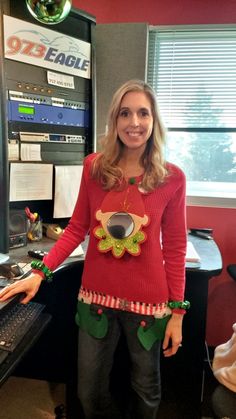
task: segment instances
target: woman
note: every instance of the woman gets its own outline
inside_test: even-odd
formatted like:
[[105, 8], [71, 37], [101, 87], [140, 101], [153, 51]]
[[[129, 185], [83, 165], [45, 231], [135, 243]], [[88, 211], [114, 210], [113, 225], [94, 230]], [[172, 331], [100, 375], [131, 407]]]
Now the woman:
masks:
[[131, 80], [120, 87], [113, 97], [108, 117], [108, 129], [103, 141], [103, 150], [99, 153], [85, 157], [83, 173], [78, 199], [71, 219], [63, 235], [41, 262], [32, 262], [33, 272], [29, 277], [10, 286], [1, 293], [1, 301], [23, 291], [27, 294], [22, 302], [27, 303], [37, 292], [42, 280], [51, 278], [53, 270], [90, 234], [88, 249], [86, 254], [82, 282], [78, 297], [78, 310], [76, 319], [79, 329], [78, 392], [86, 418], [105, 418], [120, 417], [114, 408], [109, 389], [109, 378], [113, 362], [113, 356], [121, 334], [125, 336], [130, 357], [132, 397], [129, 409], [132, 418], [152, 419], [156, 418], [161, 396], [159, 359], [161, 346], [165, 357], [174, 355], [181, 344], [183, 315], [189, 303], [184, 302], [186, 235], [185, 210], [185, 177], [182, 171], [173, 164], [165, 162], [163, 154], [164, 130], [157, 107], [155, 95], [151, 87], [139, 80]]

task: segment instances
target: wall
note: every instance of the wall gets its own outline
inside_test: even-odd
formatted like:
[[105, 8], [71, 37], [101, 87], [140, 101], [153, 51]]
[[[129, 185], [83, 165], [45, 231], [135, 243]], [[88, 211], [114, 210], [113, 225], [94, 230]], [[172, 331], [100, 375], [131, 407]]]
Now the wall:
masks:
[[109, 0], [73, 0], [73, 7], [84, 10], [96, 16], [97, 23], [138, 22], [146, 22], [153, 25], [196, 24], [202, 24], [235, 23], [236, 9], [236, 0], [145, 0], [147, 1], [139, 0], [134, 1], [120, 0], [115, 1]]
[[97, 138], [99, 147], [99, 140], [104, 134], [107, 118], [107, 114], [111, 98], [119, 86], [131, 78], [145, 79], [146, 69], [146, 59], [148, 39], [148, 25], [144, 23], [118, 23], [114, 24], [99, 24], [96, 28], [96, 67], [97, 89]]
[[[73, 6], [83, 10], [95, 16], [98, 24], [103, 23], [132, 22], [144, 22], [154, 25], [197, 24], [218, 24], [235, 23], [236, 9], [236, 0], [164, 0], [137, 0], [135, 1], [119, 0], [115, 2], [108, 0], [73, 0]], [[223, 265], [224, 269], [221, 275], [210, 280], [209, 289], [209, 301], [207, 331], [207, 343], [214, 346], [226, 341], [232, 333], [231, 324], [236, 321], [236, 305], [235, 301], [236, 293], [236, 283], [229, 276], [226, 271], [227, 264], [236, 262], [236, 209], [192, 207], [187, 207], [187, 213], [188, 227], [211, 227], [214, 231], [214, 237], [222, 253]]]

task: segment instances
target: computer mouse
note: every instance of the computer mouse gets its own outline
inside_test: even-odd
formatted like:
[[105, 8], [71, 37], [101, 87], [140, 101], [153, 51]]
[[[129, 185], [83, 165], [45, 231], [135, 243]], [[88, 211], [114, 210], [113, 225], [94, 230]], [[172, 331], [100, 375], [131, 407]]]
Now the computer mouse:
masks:
[[24, 272], [19, 265], [15, 262], [9, 262], [10, 261], [0, 264], [0, 276], [10, 279], [12, 279], [21, 275], [23, 275]]

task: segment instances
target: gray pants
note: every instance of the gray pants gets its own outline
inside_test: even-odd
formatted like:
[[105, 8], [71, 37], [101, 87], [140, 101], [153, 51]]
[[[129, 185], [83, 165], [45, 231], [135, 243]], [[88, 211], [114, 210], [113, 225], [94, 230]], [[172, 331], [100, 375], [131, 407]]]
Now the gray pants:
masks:
[[[145, 320], [147, 324], [152, 320], [151, 316], [136, 315], [136, 314], [123, 311], [109, 309], [102, 307], [103, 311], [108, 317], [109, 326], [107, 335], [103, 339], [98, 339], [91, 336], [86, 332], [80, 329], [79, 334], [78, 363], [78, 395], [83, 408], [86, 419], [98, 419], [102, 418], [111, 419], [126, 417], [138, 419], [156, 419], [161, 397], [160, 362], [160, 352], [161, 342], [157, 341], [149, 351], [145, 350], [140, 343], [137, 337], [137, 331], [141, 321]], [[124, 416], [119, 411], [113, 402], [110, 390], [110, 376], [113, 364], [114, 355], [122, 332], [125, 337], [127, 344], [130, 360], [130, 378], [132, 391], [128, 410], [129, 414]], [[124, 374], [124, 383], [128, 379], [128, 375]]]

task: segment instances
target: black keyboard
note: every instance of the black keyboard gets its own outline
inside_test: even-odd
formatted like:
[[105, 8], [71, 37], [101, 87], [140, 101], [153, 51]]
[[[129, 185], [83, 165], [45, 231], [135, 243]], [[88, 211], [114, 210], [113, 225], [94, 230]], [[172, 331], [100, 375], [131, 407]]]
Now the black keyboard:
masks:
[[0, 349], [10, 352], [12, 352], [23, 338], [27, 332], [41, 313], [45, 306], [41, 304], [34, 302], [30, 302], [26, 304], [17, 303], [4, 312], [0, 317]]
[[9, 352], [4, 350], [0, 349], [0, 367], [1, 365], [5, 360], [7, 358], [9, 354]]

